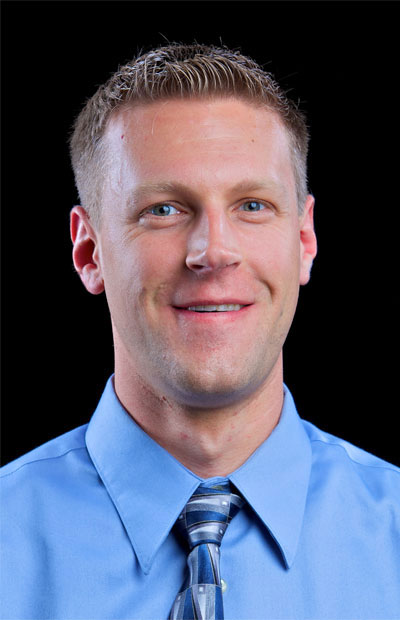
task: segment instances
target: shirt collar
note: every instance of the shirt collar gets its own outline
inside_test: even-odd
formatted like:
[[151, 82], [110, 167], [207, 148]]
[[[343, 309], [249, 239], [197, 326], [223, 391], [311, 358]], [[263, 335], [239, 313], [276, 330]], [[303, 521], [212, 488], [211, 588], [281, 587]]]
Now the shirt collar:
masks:
[[[187, 469], [142, 430], [123, 407], [116, 396], [111, 376], [87, 429], [86, 443], [91, 458], [124, 525], [141, 567], [146, 574], [150, 571], [155, 555], [171, 530], [182, 509], [201, 481], [199, 477]], [[241, 492], [275, 539], [288, 568], [294, 558], [302, 523], [311, 464], [311, 447], [289, 391], [285, 387], [285, 399], [279, 423], [270, 436], [242, 466], [228, 477]]]
[[284, 385], [284, 402], [279, 422], [271, 434], [240, 468], [234, 472], [229, 477], [269, 530], [282, 554], [288, 569], [293, 563], [302, 527], [311, 470], [312, 454], [310, 442], [301, 420], [297, 412], [293, 398], [288, 388]]

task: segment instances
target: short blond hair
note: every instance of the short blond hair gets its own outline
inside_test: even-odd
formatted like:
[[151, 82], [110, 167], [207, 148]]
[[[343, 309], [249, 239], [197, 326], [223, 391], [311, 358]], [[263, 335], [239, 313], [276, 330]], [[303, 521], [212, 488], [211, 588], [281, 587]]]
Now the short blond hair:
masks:
[[270, 73], [266, 72], [254, 61], [238, 52], [226, 48], [197, 44], [181, 44], [173, 43], [140, 55], [118, 69], [104, 85], [100, 86], [97, 91], [87, 102], [75, 121], [70, 140], [71, 159], [80, 200], [82, 205], [96, 224], [100, 221], [103, 188], [107, 167], [107, 159], [103, 140], [108, 120], [114, 111], [129, 104], [140, 104], [169, 99], [186, 98], [235, 97], [253, 104], [264, 106], [276, 112], [287, 130], [290, 142], [299, 211], [301, 214], [307, 195], [307, 158], [309, 135], [304, 115], [295, 103], [289, 99]]

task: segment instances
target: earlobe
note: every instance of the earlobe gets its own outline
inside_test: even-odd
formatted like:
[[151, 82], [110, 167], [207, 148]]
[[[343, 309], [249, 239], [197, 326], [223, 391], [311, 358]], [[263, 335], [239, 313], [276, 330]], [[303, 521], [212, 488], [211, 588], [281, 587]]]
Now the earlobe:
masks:
[[317, 242], [314, 227], [314, 220], [313, 216], [315, 200], [313, 196], [310, 193], [307, 197], [302, 216], [300, 218], [300, 285], [304, 285], [309, 282], [313, 261], [317, 253]]
[[97, 234], [91, 223], [87, 212], [80, 206], [76, 206], [71, 210], [70, 219], [70, 227], [71, 237], [73, 244], [73, 261], [75, 268], [87, 290], [94, 295], [101, 294], [104, 290], [104, 285], [99, 258], [99, 250]]

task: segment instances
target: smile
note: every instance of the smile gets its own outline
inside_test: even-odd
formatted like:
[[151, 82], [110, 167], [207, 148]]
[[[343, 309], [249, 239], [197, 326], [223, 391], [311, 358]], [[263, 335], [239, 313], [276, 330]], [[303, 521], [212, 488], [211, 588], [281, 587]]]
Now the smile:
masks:
[[182, 320], [192, 322], [196, 324], [203, 324], [208, 325], [233, 323], [243, 318], [253, 307], [254, 303], [237, 303], [235, 299], [230, 303], [207, 303], [191, 302], [190, 305], [179, 306], [175, 306], [174, 309], [177, 314]]
[[186, 310], [197, 312], [221, 312], [238, 311], [245, 306], [244, 305], [236, 304], [223, 304], [219, 305], [207, 305], [189, 306]]

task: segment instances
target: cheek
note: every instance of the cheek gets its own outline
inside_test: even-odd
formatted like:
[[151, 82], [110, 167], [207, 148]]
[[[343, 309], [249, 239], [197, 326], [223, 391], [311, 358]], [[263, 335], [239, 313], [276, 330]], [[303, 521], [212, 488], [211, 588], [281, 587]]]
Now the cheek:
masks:
[[123, 289], [122, 294], [127, 300], [128, 308], [137, 310], [144, 309], [151, 312], [152, 308], [170, 303], [173, 292], [176, 287], [176, 280], [181, 271], [182, 260], [176, 244], [172, 244], [160, 236], [150, 240], [147, 235], [142, 235], [123, 249], [116, 269], [119, 286]]
[[276, 229], [268, 231], [268, 234], [261, 235], [251, 240], [251, 258], [249, 262], [267, 284], [272, 293], [292, 285], [293, 282], [298, 282], [299, 274], [299, 244], [295, 236], [292, 231]]

